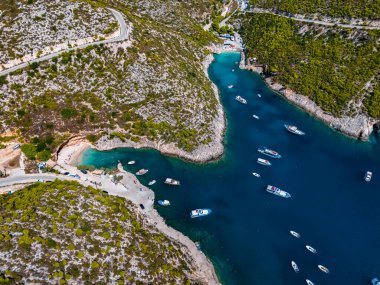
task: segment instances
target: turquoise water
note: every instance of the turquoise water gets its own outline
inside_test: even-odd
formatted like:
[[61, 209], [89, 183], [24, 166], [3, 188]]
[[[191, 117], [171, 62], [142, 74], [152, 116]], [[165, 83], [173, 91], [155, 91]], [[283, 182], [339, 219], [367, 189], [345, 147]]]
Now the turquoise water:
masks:
[[[224, 157], [217, 162], [201, 165], [185, 162], [175, 158], [163, 156], [153, 150], [118, 149], [106, 152], [85, 151], [82, 163], [100, 166], [115, 167], [119, 159], [132, 173], [143, 167], [151, 171], [140, 179], [145, 185], [154, 178], [159, 182], [151, 187], [155, 192], [157, 199], [169, 199], [173, 205], [167, 208], [157, 207], [160, 213], [170, 225], [186, 234], [195, 241], [200, 241], [202, 249], [211, 259], [216, 267], [219, 277], [224, 284], [256, 284], [260, 285], [305, 284], [305, 277], [317, 284], [368, 284], [371, 277], [380, 275], [380, 147], [375, 136], [369, 144], [351, 139], [337, 133], [290, 104], [267, 88], [258, 75], [238, 69], [239, 54], [228, 53], [216, 56], [209, 70], [210, 77], [221, 91], [221, 99], [227, 115], [227, 127]], [[255, 150], [262, 145], [272, 148], [283, 154], [281, 159], [268, 159], [274, 164], [270, 167], [259, 166], [255, 160], [262, 156]], [[188, 215], [191, 208], [213, 208], [213, 214], [201, 220], [191, 220]], [[284, 199], [265, 192], [266, 184], [275, 185], [293, 194], [291, 199]], [[288, 133], [283, 127], [283, 123], [294, 123], [307, 133], [305, 137], [299, 137]], [[179, 179], [182, 185], [177, 188], [166, 186], [161, 182], [167, 177]], [[363, 177], [366, 170], [371, 170], [375, 173], [371, 183], [364, 183]], [[317, 269], [318, 263], [327, 266], [331, 272], [328, 276]], [[295, 274], [290, 265], [291, 260], [297, 261], [301, 273]], [[242, 105], [233, 98], [239, 94], [248, 100], [248, 105]], [[304, 248], [307, 243], [319, 251], [315, 256]], [[289, 235], [289, 230], [295, 230], [302, 235], [300, 240]], [[259, 180], [250, 174], [254, 171], [263, 175]], [[125, 165], [130, 159], [138, 162], [133, 166]], [[260, 120], [253, 119], [252, 114], [260, 115]], [[230, 83], [236, 87], [231, 89], [226, 88]]]

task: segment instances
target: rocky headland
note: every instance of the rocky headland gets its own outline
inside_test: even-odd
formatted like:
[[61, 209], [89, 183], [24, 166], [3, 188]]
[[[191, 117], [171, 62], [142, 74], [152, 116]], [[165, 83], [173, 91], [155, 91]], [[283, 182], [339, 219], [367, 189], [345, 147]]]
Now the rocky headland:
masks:
[[367, 140], [373, 131], [377, 121], [365, 114], [357, 114], [351, 117], [346, 115], [341, 117], [336, 117], [326, 112], [307, 96], [294, 92], [291, 88], [287, 88], [283, 85], [277, 82], [275, 82], [273, 77], [264, 74], [264, 68], [262, 65], [249, 63], [246, 59], [243, 51], [241, 54], [241, 60], [239, 66], [241, 69], [250, 70], [263, 76], [267, 85], [272, 89], [292, 103], [301, 108], [316, 118], [322, 121], [332, 128], [348, 136], [363, 140]]

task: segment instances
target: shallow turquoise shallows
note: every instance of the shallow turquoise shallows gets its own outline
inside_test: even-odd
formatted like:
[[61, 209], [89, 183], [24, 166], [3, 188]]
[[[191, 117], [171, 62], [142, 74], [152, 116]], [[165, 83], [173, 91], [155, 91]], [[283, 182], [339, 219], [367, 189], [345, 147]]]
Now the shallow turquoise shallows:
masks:
[[[305, 277], [317, 285], [330, 284], [360, 285], [369, 284], [371, 277], [380, 276], [380, 145], [375, 137], [366, 143], [351, 139], [339, 134], [287, 102], [267, 88], [259, 75], [238, 69], [239, 53], [227, 53], [216, 56], [209, 70], [210, 77], [221, 91], [221, 99], [227, 115], [227, 127], [224, 157], [217, 162], [199, 165], [164, 156], [153, 150], [117, 149], [109, 152], [85, 151], [82, 163], [98, 166], [115, 167], [119, 159], [128, 170], [134, 172], [143, 167], [149, 169], [149, 173], [139, 179], [146, 185], [150, 180], [157, 179], [157, 183], [151, 187], [155, 191], [157, 199], [170, 199], [171, 207], [158, 207], [159, 212], [169, 224], [201, 244], [202, 249], [214, 264], [223, 284], [272, 285], [290, 285], [305, 284]], [[286, 199], [267, 193], [265, 189], [268, 183], [291, 193], [292, 198]], [[212, 208], [212, 214], [202, 219], [189, 219], [189, 211], [197, 208]], [[283, 156], [279, 159], [266, 157], [256, 151], [261, 145], [274, 149]], [[283, 127], [284, 123], [294, 123], [307, 133], [302, 137], [291, 134]], [[181, 181], [181, 187], [166, 186], [163, 182], [167, 176]], [[257, 157], [268, 158], [272, 163], [271, 167], [256, 164]], [[371, 183], [363, 182], [366, 170], [372, 170], [374, 174]], [[330, 274], [325, 274], [316, 267], [319, 263], [330, 269]], [[249, 103], [244, 105], [234, 100], [237, 95], [244, 97]], [[298, 264], [300, 271], [297, 275], [291, 266], [292, 259]], [[310, 245], [317, 250], [317, 255], [307, 251], [304, 245]], [[298, 239], [289, 234], [290, 229], [300, 233], [302, 238]], [[125, 163], [130, 160], [135, 160], [136, 164], [130, 167]], [[261, 178], [253, 177], [252, 172], [261, 173]], [[252, 118], [253, 113], [259, 116], [260, 120]], [[236, 87], [228, 89], [231, 84]]]

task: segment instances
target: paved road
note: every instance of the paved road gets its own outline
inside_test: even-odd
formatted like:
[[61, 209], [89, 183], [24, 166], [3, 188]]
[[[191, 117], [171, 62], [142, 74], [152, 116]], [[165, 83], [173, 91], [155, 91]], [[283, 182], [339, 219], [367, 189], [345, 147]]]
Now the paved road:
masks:
[[380, 27], [373, 26], [369, 26], [353, 25], [347, 24], [333, 23], [315, 20], [304, 19], [300, 18], [287, 16], [283, 14], [277, 14], [270, 10], [253, 8], [255, 9], [248, 10], [245, 12], [250, 13], [263, 13], [276, 15], [278, 16], [292, 19], [296, 21], [310, 23], [328, 26], [336, 26], [346, 28], [355, 29], [353, 28], [359, 29], [363, 29], [380, 30]]
[[221, 21], [219, 25], [221, 27], [225, 26], [227, 21], [235, 14], [238, 9], [236, 9], [230, 14], [232, 15], [230, 15], [226, 18]]
[[0, 76], [6, 75], [9, 73], [25, 67], [34, 62], [39, 62], [47, 60], [57, 56], [62, 53], [78, 49], [82, 49], [88, 46], [94, 45], [105, 44], [120, 41], [126, 40], [129, 36], [130, 31], [127, 26], [122, 14], [114, 9], [109, 9], [118, 22], [119, 23], [120, 35], [116, 37], [104, 40], [89, 43], [85, 44], [79, 46], [66, 49], [43, 56], [39, 58], [35, 59], [29, 61], [7, 69], [0, 71]]
[[38, 178], [46, 181], [53, 181], [58, 178], [62, 180], [79, 180], [68, 176], [61, 175], [51, 174], [44, 173], [46, 174], [28, 174], [11, 176], [9, 177], [0, 179], [0, 187], [10, 186], [16, 184], [23, 184], [37, 182]]

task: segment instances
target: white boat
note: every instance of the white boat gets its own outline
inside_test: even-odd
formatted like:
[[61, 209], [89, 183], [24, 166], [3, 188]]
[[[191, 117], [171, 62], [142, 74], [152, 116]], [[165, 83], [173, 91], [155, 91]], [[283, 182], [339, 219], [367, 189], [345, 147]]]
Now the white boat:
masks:
[[287, 192], [282, 190], [277, 187], [271, 185], [267, 185], [267, 187], [266, 191], [272, 194], [285, 198], [291, 198], [291, 195]]
[[300, 234], [296, 232], [291, 230], [290, 233], [292, 235], [297, 238], [300, 238]]
[[236, 69], [232, 69], [232, 72], [236, 71], [234, 70]]
[[260, 99], [262, 97], [260, 93], [257, 94], [257, 95]]
[[309, 285], [313, 285], [315, 284], [311, 281], [307, 279], [306, 278], [306, 283]]
[[195, 209], [190, 212], [190, 217], [193, 218], [198, 218], [206, 216], [210, 214], [211, 214], [212, 210], [210, 209]]
[[155, 184], [156, 182], [156, 180], [153, 180], [149, 182], [148, 185], [150, 186]]
[[166, 181], [165, 179], [164, 183], [169, 185], [178, 186], [180, 185], [180, 181], [172, 179], [173, 178], [166, 178]]
[[259, 116], [258, 116], [254, 114], [253, 116], [252, 114], [252, 117], [258, 120], [260, 119]]
[[240, 96], [236, 96], [235, 99], [239, 102], [243, 104], [247, 104], [247, 100]]
[[272, 165], [271, 164], [269, 161], [261, 158], [258, 158], [257, 161], [257, 163], [268, 166]]
[[166, 200], [158, 200], [157, 203], [162, 206], [170, 206], [170, 201]]
[[322, 265], [318, 265], [318, 268], [322, 271], [327, 274], [330, 273], [329, 269]]
[[294, 134], [302, 136], [305, 135], [305, 132], [304, 132], [299, 129], [298, 128], [297, 126], [293, 125], [289, 125], [285, 124], [284, 127], [290, 132]]
[[230, 89], [234, 87], [234, 85], [228, 85], [229, 90]]
[[258, 178], [262, 177], [261, 176], [261, 175], [255, 172], [252, 172], [252, 175], [257, 177]]
[[131, 165], [135, 164], [135, 161], [130, 161], [126, 164]]
[[306, 248], [311, 252], [315, 254], [317, 253], [316, 249], [315, 249], [312, 247], [308, 245], [306, 245]]
[[368, 171], [367, 171], [364, 178], [366, 182], [370, 182], [372, 178], [372, 172]]
[[291, 264], [293, 269], [297, 274], [299, 271], [299, 269], [297, 265], [294, 261], [291, 261]]
[[142, 175], [146, 174], [149, 170], [145, 169], [140, 169], [137, 173], [136, 171], [136, 175]]

